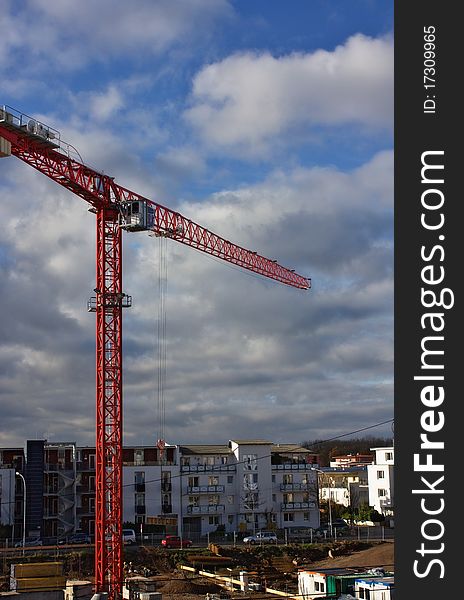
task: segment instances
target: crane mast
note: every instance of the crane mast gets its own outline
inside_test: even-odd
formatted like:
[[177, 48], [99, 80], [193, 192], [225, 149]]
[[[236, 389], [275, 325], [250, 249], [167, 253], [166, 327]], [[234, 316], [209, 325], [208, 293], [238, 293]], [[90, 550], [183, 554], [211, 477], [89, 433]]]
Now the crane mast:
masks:
[[160, 236], [164, 236], [226, 261], [284, 284], [301, 289], [310, 289], [311, 281], [272, 260], [230, 242], [168, 208], [116, 184], [113, 178], [87, 166], [73, 147], [62, 140], [58, 131], [8, 106], [2, 106], [0, 110], [0, 157], [15, 156], [88, 202], [90, 211], [96, 214], [96, 280], [95, 295], [88, 301], [88, 310], [96, 313], [96, 491], [95, 514], [95, 592], [107, 592], [109, 600], [118, 600], [121, 595], [123, 574], [122, 569], [122, 315], [122, 309], [130, 307], [132, 299], [122, 291], [122, 231], [151, 231]]

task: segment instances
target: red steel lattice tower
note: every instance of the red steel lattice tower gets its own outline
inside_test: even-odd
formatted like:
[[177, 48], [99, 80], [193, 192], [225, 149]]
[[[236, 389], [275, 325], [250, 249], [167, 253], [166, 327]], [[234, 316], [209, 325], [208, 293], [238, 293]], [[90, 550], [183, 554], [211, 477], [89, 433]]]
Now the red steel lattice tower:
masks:
[[150, 200], [115, 183], [114, 179], [85, 165], [73, 147], [62, 141], [58, 131], [9, 107], [0, 107], [0, 157], [14, 155], [89, 203], [89, 211], [96, 213], [96, 295], [89, 300], [88, 309], [96, 314], [96, 461], [95, 592], [107, 592], [110, 600], [117, 600], [121, 595], [123, 574], [122, 565], [122, 308], [131, 306], [131, 298], [122, 291], [122, 228], [131, 231], [151, 231], [160, 236], [164, 236], [226, 261], [290, 286], [302, 289], [310, 289], [310, 280], [271, 260], [224, 239], [172, 210]]

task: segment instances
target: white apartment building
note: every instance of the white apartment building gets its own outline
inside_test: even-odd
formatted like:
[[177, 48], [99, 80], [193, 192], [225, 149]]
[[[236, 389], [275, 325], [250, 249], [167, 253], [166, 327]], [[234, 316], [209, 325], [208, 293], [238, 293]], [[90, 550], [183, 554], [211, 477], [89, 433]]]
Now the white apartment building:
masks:
[[368, 473], [369, 499], [369, 505], [374, 507], [378, 512], [386, 516], [392, 516], [394, 512], [394, 480], [393, 476], [394, 464], [394, 447], [371, 448], [375, 453], [375, 462], [367, 467]]

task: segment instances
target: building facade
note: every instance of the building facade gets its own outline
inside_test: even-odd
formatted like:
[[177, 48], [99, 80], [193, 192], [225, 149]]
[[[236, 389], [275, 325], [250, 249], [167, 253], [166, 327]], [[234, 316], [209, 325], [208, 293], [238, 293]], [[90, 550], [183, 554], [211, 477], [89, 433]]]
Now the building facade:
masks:
[[[170, 525], [168, 529], [196, 539], [216, 531], [227, 533], [252, 532], [263, 528], [283, 529], [295, 526], [319, 527], [319, 511], [317, 475], [317, 454], [296, 444], [276, 444], [263, 440], [230, 440], [226, 445], [167, 445], [162, 449], [155, 446], [136, 446], [123, 448], [123, 522], [135, 523], [140, 533], [146, 525]], [[27, 536], [39, 536], [43, 538], [62, 538], [77, 530], [93, 535], [95, 526], [95, 447], [79, 447], [73, 442], [54, 443], [43, 440], [27, 441], [25, 477], [27, 491]], [[5, 464], [2, 473], [2, 497], [12, 497], [15, 515], [8, 514], [8, 519], [19, 521], [22, 514], [21, 482]], [[15, 532], [19, 538], [20, 524]]]
[[394, 447], [382, 447], [380, 448], [371, 448], [375, 453], [375, 462], [367, 467], [368, 473], [369, 497], [369, 505], [374, 507], [376, 511], [385, 516], [390, 517], [394, 515], [394, 480], [393, 476], [394, 464]]

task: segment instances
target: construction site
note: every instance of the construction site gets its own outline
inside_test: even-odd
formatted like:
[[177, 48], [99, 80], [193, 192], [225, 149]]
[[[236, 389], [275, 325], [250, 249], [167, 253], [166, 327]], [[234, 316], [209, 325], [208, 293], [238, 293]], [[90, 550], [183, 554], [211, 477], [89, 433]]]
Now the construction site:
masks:
[[[210, 545], [210, 547], [171, 551], [156, 547], [142, 547], [126, 549], [124, 554], [122, 597], [131, 600], [214, 600], [226, 598], [259, 599], [284, 597], [297, 599], [302, 597], [299, 591], [299, 580], [306, 571], [316, 572], [334, 577], [338, 584], [364, 576], [381, 579], [393, 571], [394, 544], [390, 542], [367, 542], [346, 541], [327, 544], [298, 544], [255, 547]], [[20, 600], [90, 600], [94, 594], [93, 552], [83, 548], [75, 550], [61, 549], [58, 555], [56, 549], [44, 549], [40, 551], [29, 549], [26, 557], [10, 556], [3, 552], [3, 572], [1, 582], [1, 597]]]

